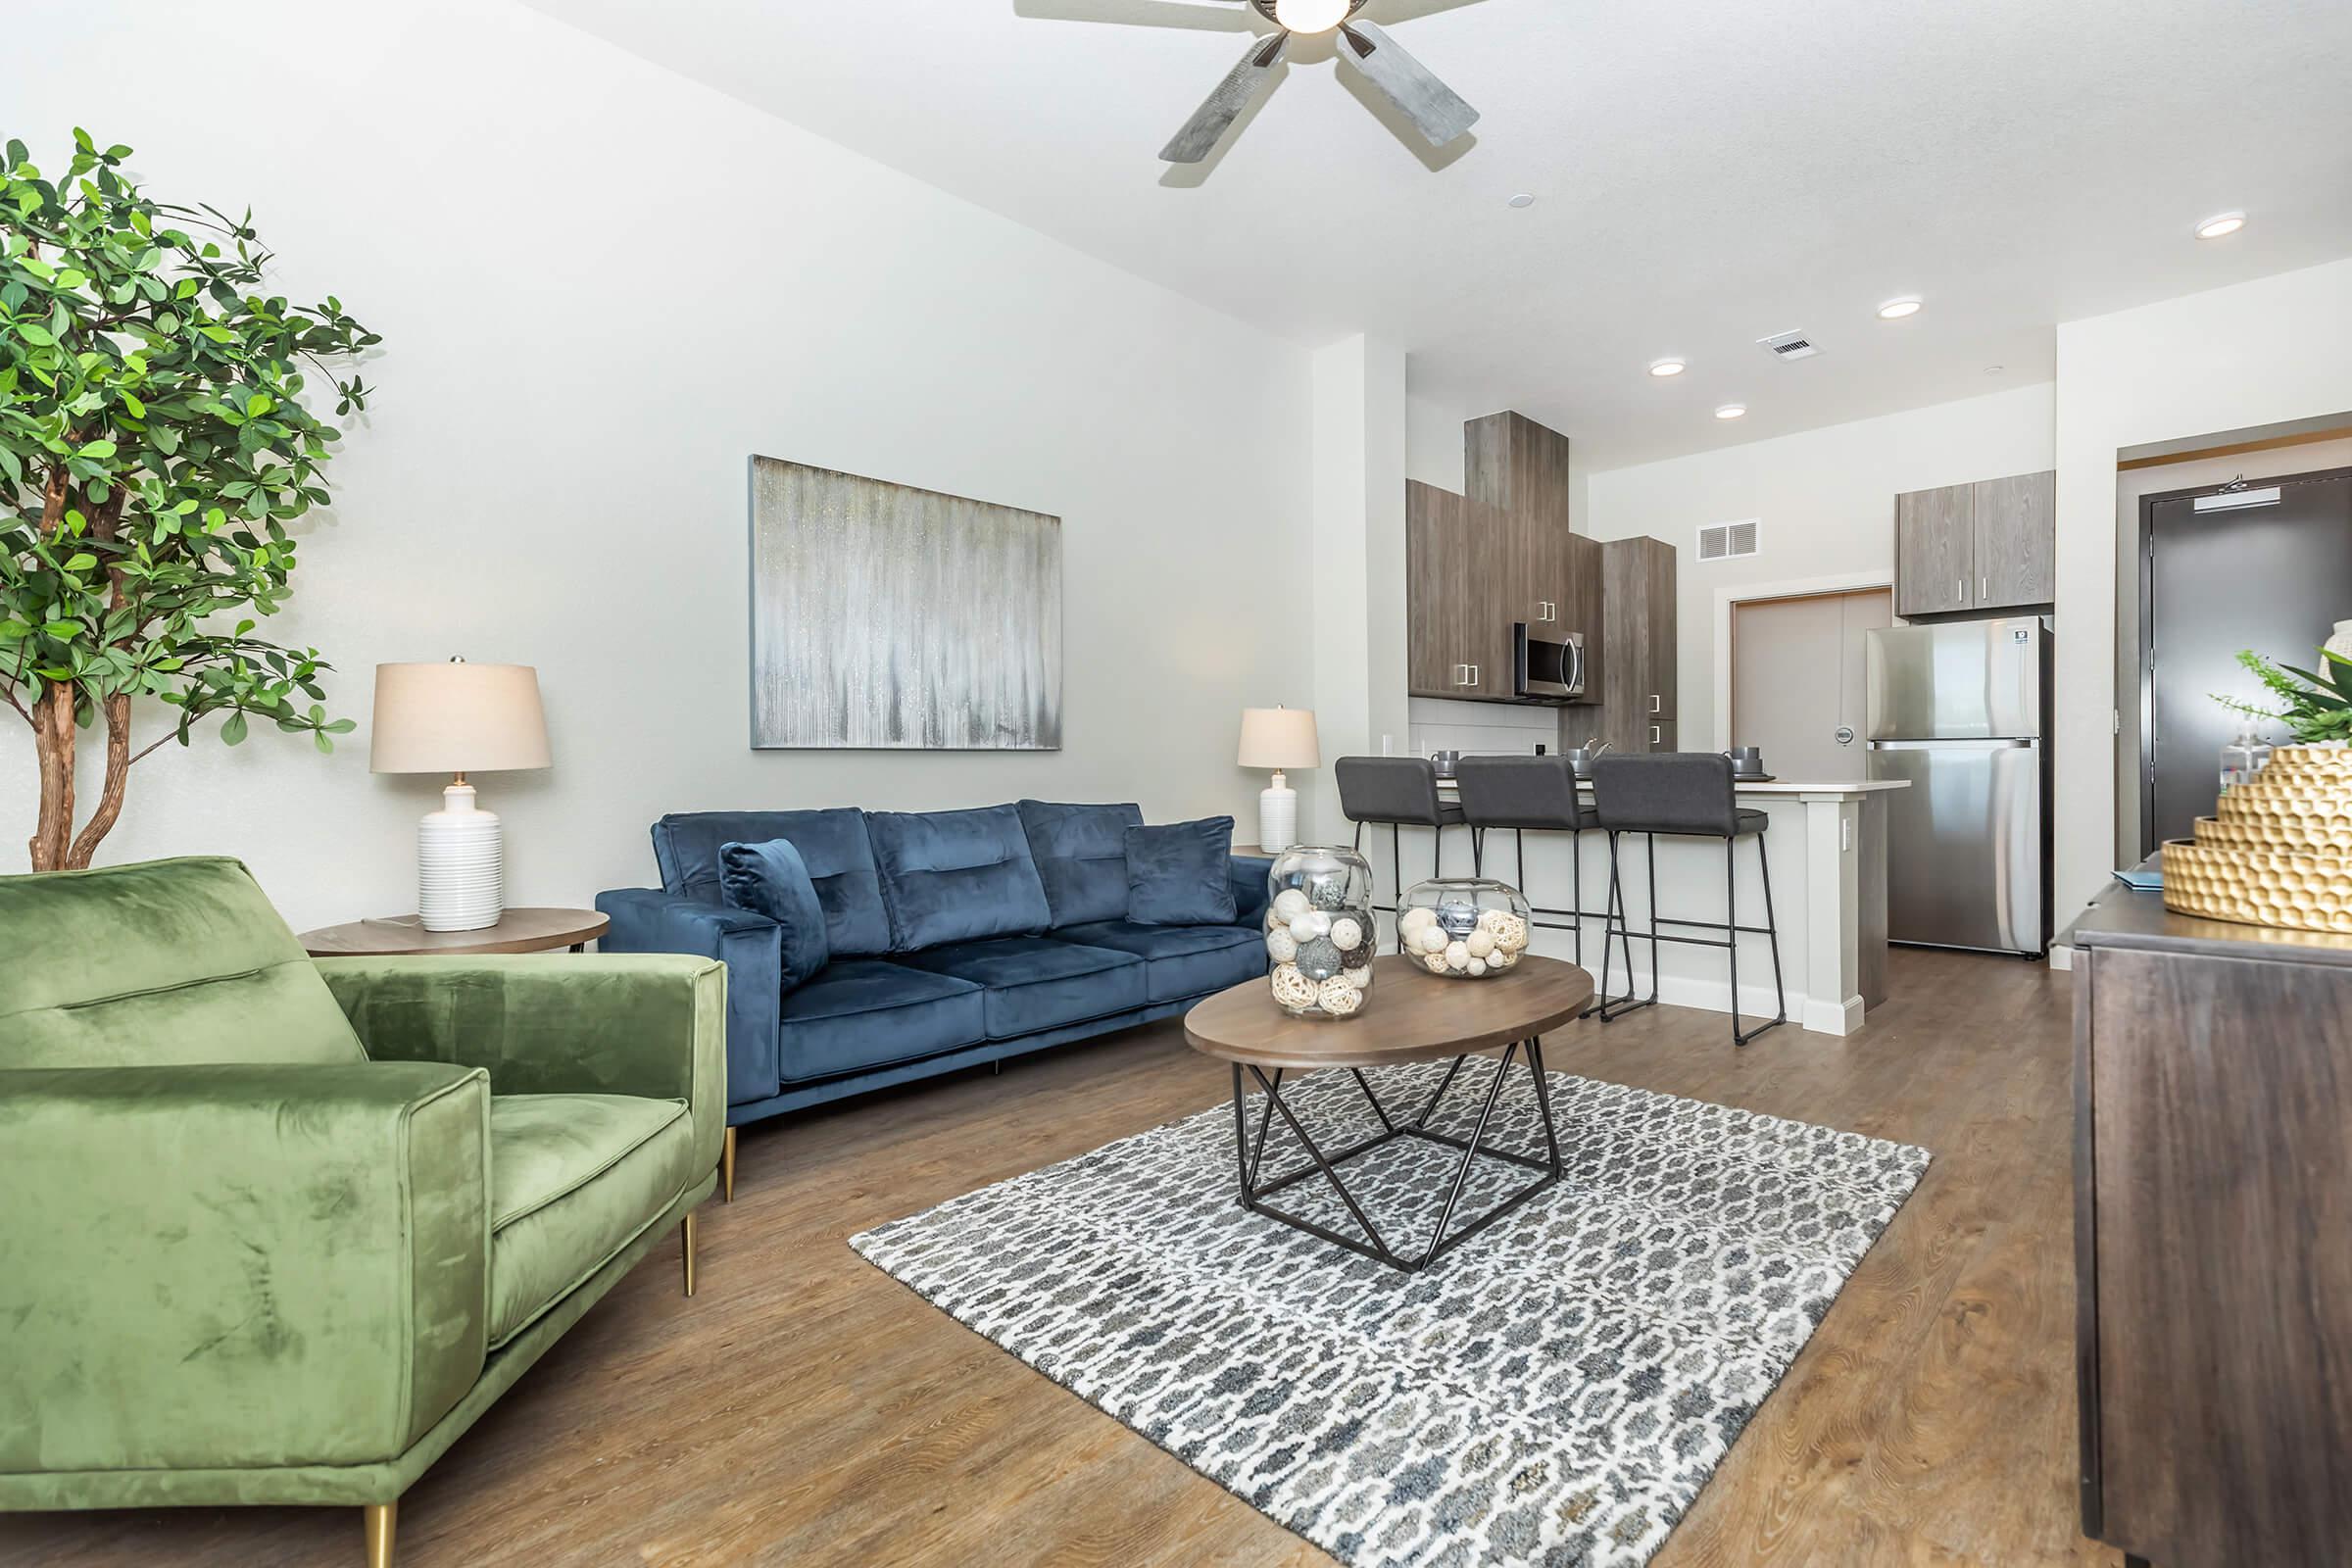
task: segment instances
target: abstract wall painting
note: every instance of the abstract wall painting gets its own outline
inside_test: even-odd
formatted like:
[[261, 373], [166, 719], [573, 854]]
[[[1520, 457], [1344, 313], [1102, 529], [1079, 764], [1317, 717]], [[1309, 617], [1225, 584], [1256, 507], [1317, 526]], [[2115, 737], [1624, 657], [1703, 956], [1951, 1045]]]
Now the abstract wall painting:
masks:
[[765, 457], [752, 458], [752, 745], [759, 749], [1058, 750], [1061, 744], [1062, 634], [1060, 521], [1057, 517]]

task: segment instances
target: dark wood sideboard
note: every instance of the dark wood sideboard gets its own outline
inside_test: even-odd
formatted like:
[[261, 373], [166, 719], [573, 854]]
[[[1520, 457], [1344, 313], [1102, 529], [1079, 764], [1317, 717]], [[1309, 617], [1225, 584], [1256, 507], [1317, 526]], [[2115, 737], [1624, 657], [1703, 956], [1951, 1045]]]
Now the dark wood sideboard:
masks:
[[2076, 924], [2076, 1223], [2082, 1502], [2084, 1532], [2159, 1568], [2316, 1568], [2352, 1562], [2352, 939], [2188, 918], [2118, 884]]

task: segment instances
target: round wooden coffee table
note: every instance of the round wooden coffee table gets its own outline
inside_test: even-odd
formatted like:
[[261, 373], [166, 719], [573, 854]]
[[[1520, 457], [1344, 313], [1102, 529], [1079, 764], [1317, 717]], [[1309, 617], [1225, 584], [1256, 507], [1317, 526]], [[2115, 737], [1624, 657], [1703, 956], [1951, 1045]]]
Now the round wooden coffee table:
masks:
[[[1374, 987], [1363, 1013], [1349, 1018], [1293, 1018], [1274, 1004], [1264, 980], [1248, 981], [1201, 1002], [1185, 1015], [1186, 1040], [1197, 1051], [1232, 1063], [1240, 1200], [1244, 1207], [1406, 1272], [1416, 1272], [1559, 1180], [1562, 1166], [1542, 1055], [1542, 1035], [1584, 1014], [1594, 993], [1591, 974], [1567, 962], [1528, 955], [1506, 974], [1474, 981], [1439, 978], [1404, 956], [1376, 959]], [[1391, 1248], [1341, 1179], [1338, 1166], [1400, 1137], [1446, 1145], [1462, 1152], [1428, 1246], [1409, 1257]], [[1326, 1155], [1280, 1094], [1286, 1071], [1348, 1069], [1382, 1126], [1383, 1131]], [[1513, 1061], [1524, 1050], [1547, 1151], [1544, 1158], [1486, 1148], [1481, 1144]], [[1470, 1054], [1499, 1047], [1503, 1053], [1471, 1136], [1465, 1141], [1427, 1126]], [[1410, 1120], [1401, 1119], [1379, 1101], [1363, 1068], [1453, 1058], [1435, 1095]], [[1540, 1171], [1540, 1177], [1449, 1235], [1447, 1229], [1475, 1159], [1483, 1156]], [[1261, 1199], [1319, 1173], [1328, 1181], [1364, 1236], [1362, 1241], [1266, 1205]], [[1257, 1176], [1267, 1134], [1277, 1113], [1306, 1150], [1312, 1163], [1261, 1182]], [[1254, 1136], [1250, 1133], [1245, 1074], [1255, 1081], [1264, 1096]]]
[[580, 953], [587, 942], [602, 937], [611, 923], [608, 915], [593, 909], [509, 906], [496, 924], [474, 930], [450, 932], [425, 931], [417, 914], [369, 918], [303, 933], [299, 939], [311, 956], [470, 956], [514, 955], [566, 949]]

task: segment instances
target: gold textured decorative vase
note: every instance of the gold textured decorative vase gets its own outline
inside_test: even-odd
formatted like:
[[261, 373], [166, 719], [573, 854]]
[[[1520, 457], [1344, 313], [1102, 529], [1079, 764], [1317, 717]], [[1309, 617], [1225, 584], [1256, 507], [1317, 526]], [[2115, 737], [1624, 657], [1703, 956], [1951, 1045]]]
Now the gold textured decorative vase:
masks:
[[2226, 789], [2214, 816], [2196, 820], [2193, 839], [2167, 842], [2161, 851], [2165, 906], [2183, 913], [2237, 922], [2314, 931], [2352, 933], [2352, 750], [2331, 747], [2280, 746], [2254, 780]]

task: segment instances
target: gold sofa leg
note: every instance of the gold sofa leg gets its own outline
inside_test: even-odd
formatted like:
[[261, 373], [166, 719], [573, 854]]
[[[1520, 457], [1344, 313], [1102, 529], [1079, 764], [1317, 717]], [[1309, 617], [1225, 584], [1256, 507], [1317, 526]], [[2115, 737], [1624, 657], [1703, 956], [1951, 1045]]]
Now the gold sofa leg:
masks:
[[725, 1131], [722, 1152], [721, 1173], [722, 1200], [731, 1204], [735, 1186], [737, 1144], [737, 1128], [730, 1126]]
[[695, 1294], [696, 1214], [690, 1210], [684, 1215], [681, 1232], [682, 1242], [684, 1295], [690, 1298]]
[[368, 1559], [368, 1568], [391, 1568], [394, 1560], [397, 1501], [363, 1506]]

